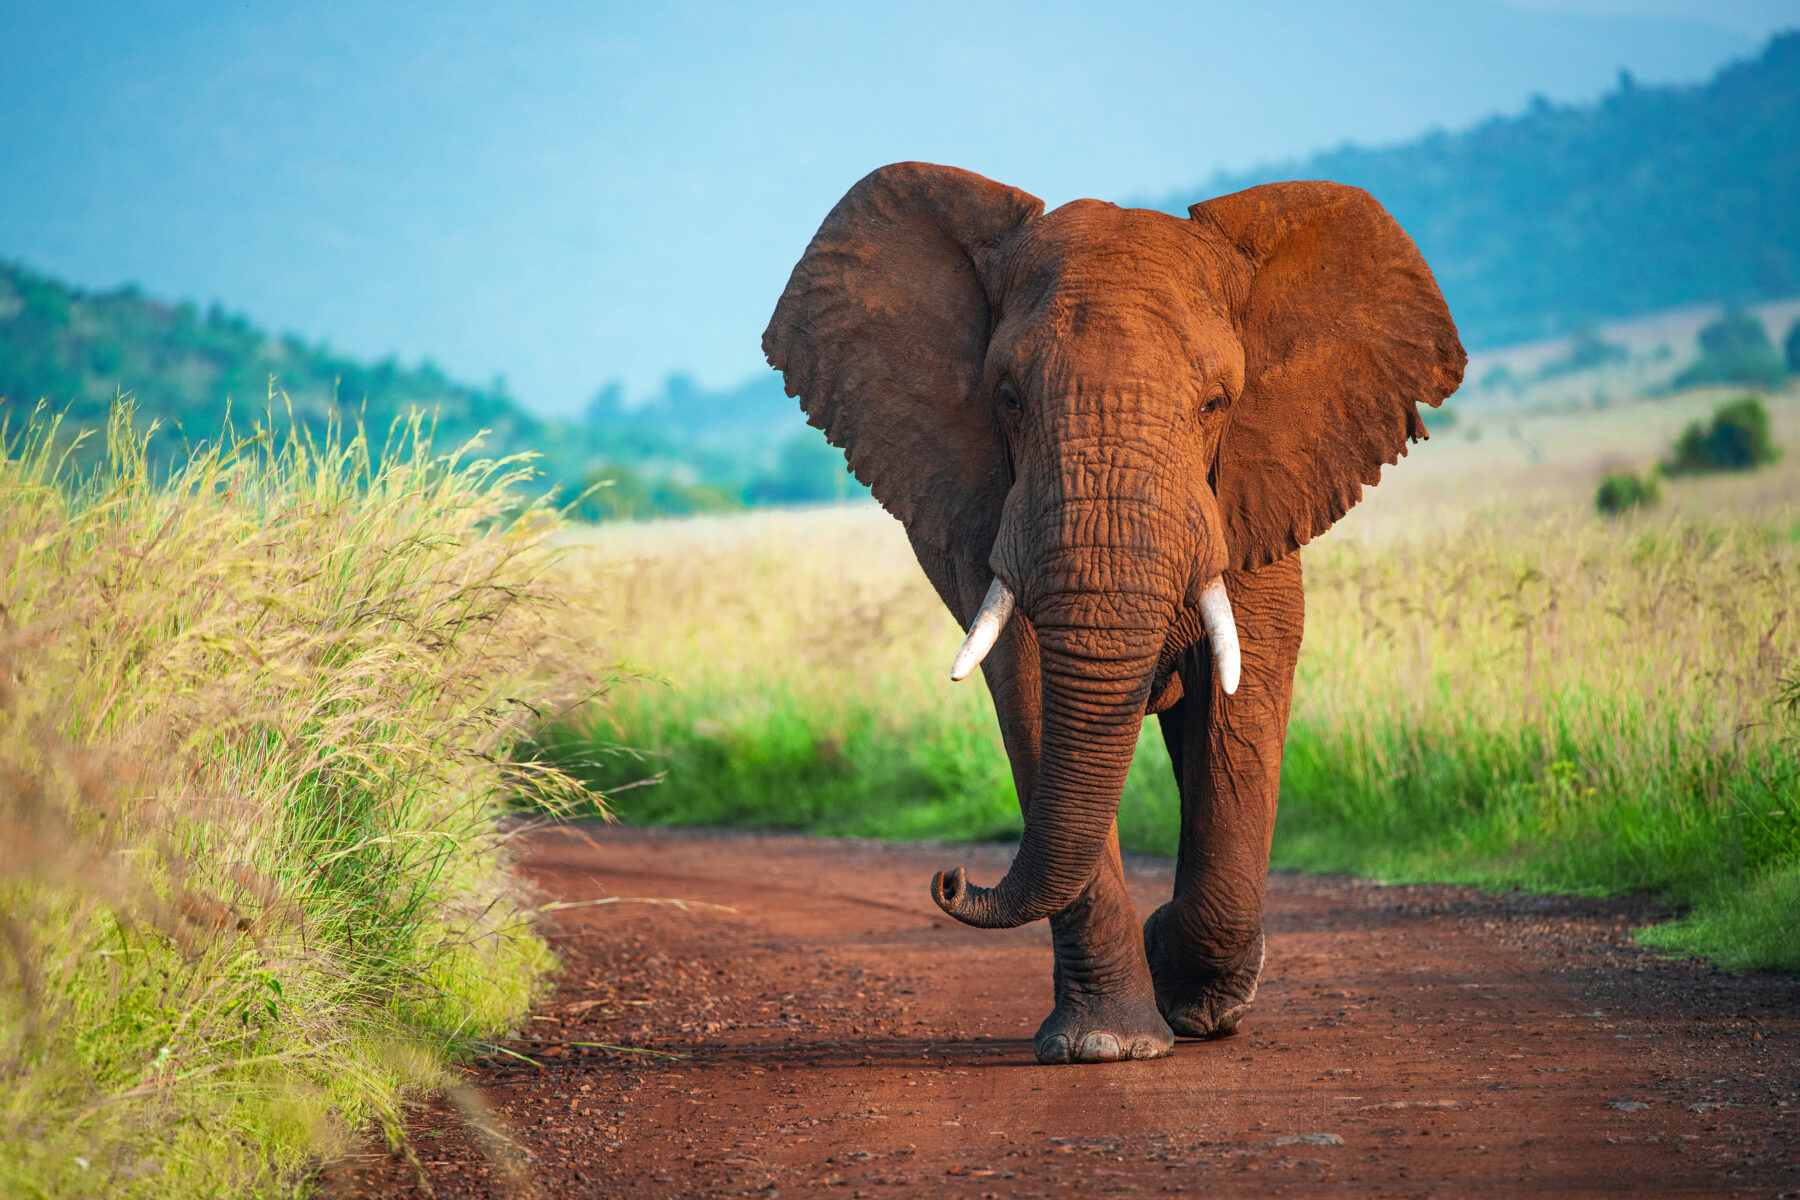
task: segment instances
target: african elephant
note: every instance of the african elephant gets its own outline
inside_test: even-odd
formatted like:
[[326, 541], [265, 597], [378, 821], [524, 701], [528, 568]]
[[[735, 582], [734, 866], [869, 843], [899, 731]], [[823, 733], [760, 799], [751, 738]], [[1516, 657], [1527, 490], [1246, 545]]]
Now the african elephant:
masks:
[[[969, 635], [952, 675], [983, 665], [1024, 813], [1023, 838], [1007, 874], [991, 889], [969, 883], [961, 867], [933, 878], [932, 895], [945, 912], [974, 927], [1005, 928], [1048, 917], [1053, 932], [1055, 1005], [1033, 1041], [1040, 1062], [1106, 1061], [1167, 1055], [1176, 1035], [1204, 1038], [1232, 1033], [1254, 997], [1264, 958], [1263, 907], [1280, 767], [1304, 610], [1299, 548], [1342, 516], [1425, 429], [1416, 405], [1436, 405], [1459, 386], [1466, 356], [1434, 279], [1409, 237], [1367, 192], [1323, 181], [1268, 184], [1192, 206], [1189, 219], [1083, 199], [1046, 213], [1041, 200], [968, 171], [904, 162], [868, 174], [832, 209], [796, 266], [763, 337], [764, 350], [808, 415], [906, 530], [924, 572]], [[1179, 784], [1183, 812], [1173, 897], [1141, 925], [1124, 884], [1114, 817], [1145, 714], [1159, 718]]]

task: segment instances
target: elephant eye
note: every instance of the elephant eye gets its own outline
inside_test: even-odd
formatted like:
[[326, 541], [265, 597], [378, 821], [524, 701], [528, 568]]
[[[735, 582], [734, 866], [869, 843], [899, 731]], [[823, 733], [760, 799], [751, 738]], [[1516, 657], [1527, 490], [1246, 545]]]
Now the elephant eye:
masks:
[[1022, 403], [1016, 389], [1010, 380], [1003, 380], [998, 389], [998, 398], [1001, 405], [1007, 410], [1015, 413], [1022, 410]]
[[1201, 413], [1212, 413], [1221, 409], [1225, 401], [1225, 395], [1223, 391], [1215, 391], [1201, 408]]

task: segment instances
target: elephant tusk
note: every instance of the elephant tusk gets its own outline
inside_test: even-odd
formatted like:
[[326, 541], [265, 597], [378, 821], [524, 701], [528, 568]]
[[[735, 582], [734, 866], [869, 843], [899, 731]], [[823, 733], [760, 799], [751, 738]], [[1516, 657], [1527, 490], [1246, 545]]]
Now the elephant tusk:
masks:
[[1240, 679], [1241, 665], [1240, 644], [1229, 598], [1221, 575], [1205, 587], [1200, 596], [1201, 615], [1212, 650], [1222, 689], [1227, 695], [1235, 693]]
[[996, 576], [990, 587], [951, 669], [951, 679], [956, 682], [965, 679], [983, 660], [991, 650], [1011, 615], [1015, 604], [1015, 597], [1008, 587]]

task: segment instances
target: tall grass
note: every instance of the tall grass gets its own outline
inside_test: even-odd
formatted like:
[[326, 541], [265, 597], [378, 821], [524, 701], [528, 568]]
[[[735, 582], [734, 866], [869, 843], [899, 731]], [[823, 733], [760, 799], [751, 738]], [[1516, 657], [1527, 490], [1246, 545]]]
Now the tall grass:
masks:
[[1800, 966], [1800, 727], [1788, 698], [1800, 656], [1800, 551], [1791, 524], [1684, 516], [1643, 519], [1621, 530], [1587, 517], [1562, 516], [1516, 525], [1493, 519], [1471, 521], [1460, 531], [1382, 545], [1337, 542], [1307, 557], [1309, 621], [1284, 769], [1279, 855], [1286, 864], [1410, 879], [1449, 879], [1588, 893], [1647, 890], [1693, 910], [1689, 919], [1650, 933], [1651, 941], [1746, 966]]
[[[0, 464], [0, 1196], [240, 1196], [288, 1193], [308, 1166], [372, 1121], [398, 1138], [400, 1098], [443, 1080], [447, 1060], [520, 1019], [551, 960], [510, 877], [494, 813], [506, 788], [505, 747], [572, 666], [553, 636], [559, 599], [546, 578], [555, 514], [516, 495], [530, 473], [521, 461], [465, 462], [435, 454], [419, 421], [397, 428], [384, 451], [357, 435], [323, 445], [261, 432], [176, 456], [172, 472], [152, 468], [155, 444], [122, 407], [112, 420], [104, 466], [84, 482], [67, 478], [50, 419], [5, 434]], [[533, 786], [557, 795], [558, 778], [540, 773]]]
[[[951, 685], [947, 672], [962, 635], [920, 572], [899, 526], [872, 505], [598, 528], [570, 547], [567, 563], [595, 594], [594, 608], [618, 623], [595, 632], [625, 658], [631, 675], [582, 718], [538, 732], [546, 756], [611, 794], [616, 809], [637, 823], [799, 829], [831, 834], [900, 838], [995, 839], [1017, 835], [1019, 809], [986, 692], [979, 680]], [[1133, 790], [1162, 791], [1166, 772], [1147, 759], [1134, 770]]]
[[[1594, 893], [1651, 890], [1692, 911], [1646, 935], [1658, 944], [1739, 965], [1800, 967], [1800, 802], [1794, 712], [1781, 698], [1800, 661], [1800, 553], [1791, 516], [1677, 514], [1606, 522], [1580, 507], [1487, 511], [1368, 538], [1337, 533], [1305, 551], [1309, 612], [1284, 770], [1274, 861], [1283, 866]], [[961, 634], [923, 580], [897, 525], [872, 507], [598, 531], [579, 562], [644, 674], [580, 720], [539, 734], [550, 758], [606, 787], [646, 783], [615, 798], [630, 822], [788, 828], [882, 837], [1010, 837], [1020, 826], [1009, 774], [980, 681], [952, 686], [945, 676]], [[1180, 807], [1159, 733], [1149, 721], [1120, 808], [1121, 837], [1127, 848], [1170, 854]]]

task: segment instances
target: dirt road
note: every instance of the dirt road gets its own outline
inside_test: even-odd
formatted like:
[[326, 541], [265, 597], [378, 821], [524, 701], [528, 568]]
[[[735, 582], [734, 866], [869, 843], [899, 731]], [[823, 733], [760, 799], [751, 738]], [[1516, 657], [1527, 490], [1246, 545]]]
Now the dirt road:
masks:
[[[1005, 848], [892, 846], [865, 842], [600, 830], [538, 834], [526, 866], [549, 899], [676, 898], [724, 907], [612, 904], [559, 911], [556, 941], [569, 966], [558, 993], [510, 1046], [542, 1066], [499, 1055], [475, 1072], [461, 1110], [444, 1101], [417, 1113], [411, 1133], [436, 1196], [1052, 1197], [1093, 1192], [1258, 1196], [1327, 1191], [1348, 1196], [1800, 1196], [1800, 979], [1728, 976], [1698, 964], [1660, 961], [1630, 945], [1628, 929], [1652, 915], [1639, 903], [1507, 896], [1280, 874], [1271, 881], [1268, 964], [1257, 1006], [1236, 1038], [1180, 1045], [1168, 1060], [1087, 1067], [1036, 1066], [1029, 1038], [1049, 1006], [1049, 943], [1044, 925], [1004, 933], [961, 928], [937, 912], [925, 891], [931, 871], [963, 861], [988, 882], [1005, 869]], [[324, 1180], [332, 1196], [412, 1195], [412, 1169], [374, 1153], [342, 1164]], [[1168, 896], [1170, 867], [1145, 859], [1127, 865], [1142, 910]], [[579, 1042], [654, 1048], [681, 1056], [626, 1054]], [[470, 1120], [504, 1133], [507, 1145], [472, 1131]]]

